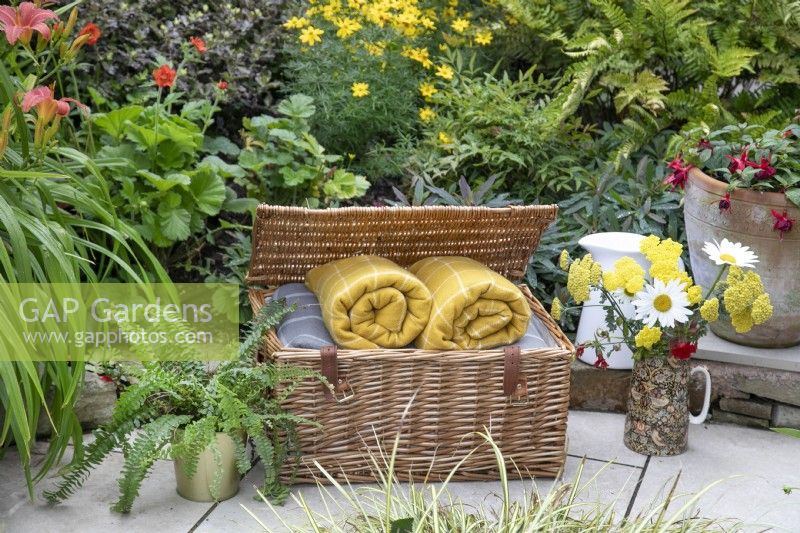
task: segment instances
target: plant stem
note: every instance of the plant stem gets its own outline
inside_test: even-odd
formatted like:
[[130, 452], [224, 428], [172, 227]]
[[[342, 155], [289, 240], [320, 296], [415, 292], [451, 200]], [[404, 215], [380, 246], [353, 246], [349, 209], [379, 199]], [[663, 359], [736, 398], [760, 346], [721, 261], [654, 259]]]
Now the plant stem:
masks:
[[712, 285], [703, 299], [704, 300], [708, 299], [713, 293], [723, 274], [727, 270], [729, 265], [725, 263], [719, 271]]

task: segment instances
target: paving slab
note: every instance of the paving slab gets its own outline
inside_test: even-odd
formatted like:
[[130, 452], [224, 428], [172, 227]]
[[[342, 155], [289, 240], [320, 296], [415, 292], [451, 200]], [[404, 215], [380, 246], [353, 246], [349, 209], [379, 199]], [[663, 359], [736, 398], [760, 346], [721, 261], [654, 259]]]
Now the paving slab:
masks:
[[748, 524], [765, 526], [759, 530], [772, 526], [779, 531], [800, 531], [800, 490], [788, 495], [782, 490], [785, 485], [800, 487], [800, 441], [774, 432], [728, 425], [696, 425], [690, 427], [690, 448], [687, 453], [673, 457], [651, 457], [634, 504], [634, 513], [654, 501], [662, 502], [676, 475], [681, 473], [676, 492], [683, 493], [669, 508], [671, 512], [676, 512], [688, 501], [687, 492], [696, 492], [719, 480], [724, 480], [705, 493], [693, 512], [708, 518], [736, 518]]
[[[231, 531], [253, 532], [264, 531], [259, 522], [246, 512], [244, 506], [255, 514], [269, 531], [306, 531], [307, 517], [299, 502], [302, 498], [313, 512], [325, 518], [324, 524], [331, 520], [343, 523], [348, 516], [353, 516], [354, 510], [334, 487], [328, 486], [300, 485], [293, 488], [292, 496], [283, 506], [274, 506], [273, 510], [262, 501], [256, 499], [255, 485], [261, 482], [263, 471], [261, 465], [257, 465], [244, 479], [239, 495], [219, 504], [203, 521], [195, 532], [200, 533]], [[587, 503], [603, 502], [606, 506], [613, 505], [615, 514], [621, 518], [624, 514], [632, 495], [641, 472], [640, 468], [589, 460], [585, 462], [581, 479], [586, 488], [579, 501]], [[448, 496], [443, 496], [439, 501], [446, 506], [451, 499], [463, 503], [467, 509], [485, 509], [495, 513], [502, 505], [501, 486], [498, 481], [480, 482], [451, 482], [447, 487]], [[548, 493], [559, 481], [543, 478], [534, 480], [509, 480], [509, 497], [512, 502], [522, 502], [537, 490], [540, 495]], [[368, 508], [375, 509], [371, 504], [377, 484], [355, 484], [346, 488]], [[561, 481], [573, 481], [583, 459], [569, 456]], [[407, 487], [398, 487], [399, 492], [408, 495]], [[439, 489], [442, 484], [434, 484]]]
[[577, 457], [585, 456], [605, 462], [613, 460], [618, 463], [641, 467], [646, 462], [646, 456], [634, 452], [625, 447], [623, 441], [625, 416], [613, 413], [578, 411], [570, 411], [567, 424], [568, 446], [568, 453]]

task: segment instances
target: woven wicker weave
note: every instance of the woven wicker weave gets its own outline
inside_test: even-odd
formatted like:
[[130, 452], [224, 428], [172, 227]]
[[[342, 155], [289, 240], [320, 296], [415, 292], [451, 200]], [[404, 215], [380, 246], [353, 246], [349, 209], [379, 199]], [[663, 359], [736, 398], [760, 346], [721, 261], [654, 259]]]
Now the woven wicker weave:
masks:
[[[442, 479], [474, 448], [453, 479], [472, 480], [500, 478], [494, 453], [476, 432], [489, 432], [505, 455], [507, 471], [532, 476], [555, 476], [564, 463], [572, 345], [525, 286], [521, 288], [534, 314], [544, 322], [559, 347], [521, 351], [519, 372], [527, 386], [527, 395], [519, 401], [511, 401], [504, 393], [504, 365], [507, 355], [502, 349], [476, 351], [370, 350], [342, 350], [337, 353], [339, 374], [348, 384], [353, 397], [341, 402], [327, 400], [321, 383], [312, 379], [300, 385], [282, 405], [292, 413], [318, 421], [323, 428], [305, 426], [298, 429], [302, 466], [294, 481], [307, 483], [316, 479], [315, 460], [336, 477], [358, 482], [375, 480], [370, 455], [391, 449], [399, 433], [395, 472], [400, 479]], [[404, 266], [428, 255], [468, 255], [513, 279], [519, 279], [542, 232], [557, 214], [554, 205], [498, 209], [472, 208], [348, 208], [319, 211], [261, 205], [254, 230], [252, 259], [248, 282], [269, 285], [302, 280], [307, 270], [321, 263], [361, 252], [389, 257]], [[278, 363], [322, 370], [320, 351], [284, 348], [272, 331], [265, 342], [265, 355]], [[270, 289], [251, 287], [249, 297], [254, 310], [260, 309]]]

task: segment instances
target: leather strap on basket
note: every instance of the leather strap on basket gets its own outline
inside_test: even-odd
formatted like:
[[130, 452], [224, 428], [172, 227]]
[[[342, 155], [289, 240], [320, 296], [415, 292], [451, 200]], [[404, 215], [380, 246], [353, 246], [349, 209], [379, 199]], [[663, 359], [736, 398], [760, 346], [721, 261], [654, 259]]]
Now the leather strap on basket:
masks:
[[527, 398], [527, 380], [521, 371], [521, 354], [519, 346], [504, 347], [504, 376], [503, 383], [504, 395], [513, 401], [520, 401]]
[[[320, 349], [321, 363], [321, 372], [331, 386], [324, 386], [325, 398], [329, 401], [334, 401], [339, 402], [347, 399], [352, 396], [352, 392], [346, 379], [339, 379], [337, 351], [336, 346], [325, 346]], [[343, 396], [337, 397], [338, 393]]]

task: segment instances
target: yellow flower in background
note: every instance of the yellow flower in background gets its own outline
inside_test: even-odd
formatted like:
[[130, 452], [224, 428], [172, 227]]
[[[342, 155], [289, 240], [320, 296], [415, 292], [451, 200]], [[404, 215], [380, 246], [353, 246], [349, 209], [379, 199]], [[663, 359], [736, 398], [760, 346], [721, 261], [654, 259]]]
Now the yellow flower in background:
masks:
[[438, 140], [443, 144], [452, 144], [453, 141], [451, 137], [444, 132], [439, 132], [438, 135]]
[[424, 68], [431, 68], [433, 65], [433, 63], [429, 56], [429, 49], [422, 47], [420, 48], [408, 48], [402, 52], [401, 56], [402, 55], [420, 63], [421, 63]]
[[299, 37], [300, 42], [309, 46], [313, 46], [317, 43], [321, 42], [321, 37], [325, 31], [311, 26], [309, 26], [303, 29]]
[[435, 118], [436, 114], [430, 107], [424, 107], [419, 109], [419, 118], [424, 122], [428, 122], [434, 118]]
[[570, 262], [570, 256], [568, 251], [565, 248], [561, 253], [559, 257], [559, 266], [562, 270], [566, 271], [568, 269]]
[[697, 285], [693, 285], [688, 288], [687, 291], [689, 302], [691, 305], [698, 304], [702, 299], [702, 287]]
[[773, 315], [773, 309], [769, 295], [765, 293], [761, 293], [753, 303], [752, 308], [751, 315], [755, 324], [761, 324], [767, 321]]
[[455, 18], [457, 14], [457, 10], [455, 9], [456, 8], [451, 6], [446, 8], [442, 11], [442, 14], [443, 18]]
[[419, 89], [420, 93], [423, 97], [427, 99], [429, 98], [438, 92], [438, 90], [433, 84], [426, 82], [420, 83]]
[[640, 250], [651, 263], [649, 273], [652, 278], [660, 280], [666, 283], [673, 280], [677, 280], [682, 284], [690, 287], [693, 283], [691, 278], [686, 272], [679, 270], [679, 260], [683, 251], [683, 246], [679, 243], [669, 239], [661, 241], [658, 237], [651, 235], [644, 239], [640, 244]]
[[468, 29], [470, 25], [470, 21], [466, 19], [462, 18], [458, 18], [452, 22], [451, 26], [453, 30], [459, 33], [463, 33]]
[[368, 42], [364, 43], [364, 47], [369, 54], [378, 57], [383, 55], [386, 45], [382, 40], [377, 42], [373, 43]]
[[309, 25], [310, 23], [308, 19], [299, 17], [292, 17], [282, 24], [284, 27], [290, 29], [301, 29]]
[[562, 306], [561, 302], [559, 298], [555, 297], [552, 302], [550, 314], [553, 318], [553, 319], [557, 321], [561, 319], [562, 310]]
[[709, 322], [713, 322], [719, 319], [719, 301], [716, 297], [705, 301], [700, 308], [700, 313], [702, 318]]
[[614, 269], [603, 274], [603, 286], [608, 290], [612, 292], [617, 291], [622, 291], [626, 296], [630, 298], [643, 289], [645, 282], [645, 273], [643, 268], [632, 258], [626, 256], [617, 260], [614, 264]]
[[591, 254], [586, 254], [583, 258], [573, 261], [569, 269], [567, 284], [567, 289], [569, 293], [577, 303], [581, 303], [589, 299], [590, 286], [594, 262]]
[[338, 28], [336, 33], [337, 37], [344, 38], [350, 37], [363, 27], [361, 25], [358, 21], [350, 18], [342, 18], [336, 20], [335, 23]]
[[450, 66], [446, 65], [442, 65], [438, 67], [437, 66], [436, 75], [447, 80], [452, 80], [454, 76], [454, 71]]
[[436, 25], [434, 20], [428, 16], [424, 16], [419, 19], [419, 22], [421, 26], [427, 30], [431, 31], [436, 29]]
[[658, 327], [648, 327], [646, 326], [635, 335], [635, 346], [643, 348], [650, 349], [662, 338], [662, 330]]
[[352, 84], [351, 88], [352, 96], [356, 98], [359, 98], [367, 96], [370, 94], [369, 89], [369, 84], [360, 82], [357, 82]]
[[492, 43], [493, 37], [492, 33], [489, 31], [482, 31], [475, 34], [475, 42], [481, 45], [486, 46]]

